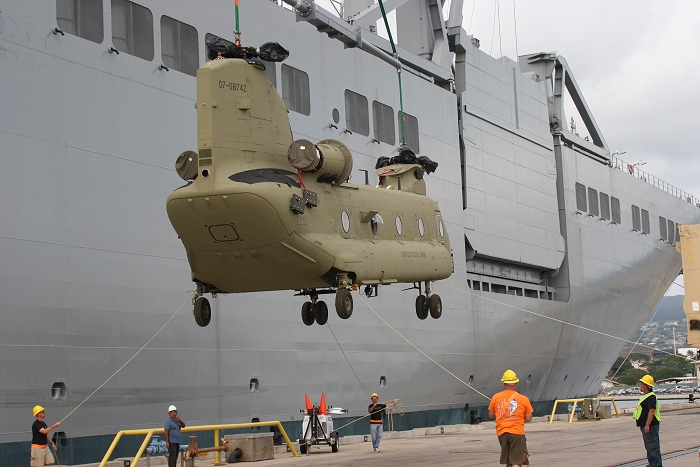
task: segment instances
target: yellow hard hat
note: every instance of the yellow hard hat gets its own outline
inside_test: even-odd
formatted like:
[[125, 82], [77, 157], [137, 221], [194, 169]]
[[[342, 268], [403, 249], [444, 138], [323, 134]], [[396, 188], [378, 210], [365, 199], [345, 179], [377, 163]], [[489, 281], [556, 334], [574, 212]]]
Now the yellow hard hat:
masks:
[[35, 416], [39, 413], [45, 410], [44, 407], [43, 407], [39, 405], [35, 405], [33, 409], [33, 416]]
[[519, 380], [515, 372], [509, 369], [505, 371], [502, 378], [501, 377], [501, 382], [505, 383], [506, 384], [515, 384], [519, 382]]
[[639, 381], [650, 387], [653, 387], [654, 385], [654, 380], [652, 376], [650, 375], [644, 375]]
[[378, 397], [378, 394], [377, 393], [373, 393], [370, 397], [370, 398], [374, 397]]

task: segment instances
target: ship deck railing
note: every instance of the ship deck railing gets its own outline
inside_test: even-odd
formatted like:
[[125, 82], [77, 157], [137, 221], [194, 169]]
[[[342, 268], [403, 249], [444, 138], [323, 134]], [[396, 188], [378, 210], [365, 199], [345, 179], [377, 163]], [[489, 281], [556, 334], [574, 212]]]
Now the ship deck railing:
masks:
[[[597, 400], [597, 398], [577, 398], [573, 399], [559, 399], [555, 400], [551, 416], [549, 422], [551, 424], [553, 423], [556, 410], [559, 403], [571, 403], [573, 404], [569, 418], [567, 423], [572, 423], [574, 416], [576, 412], [576, 407], [579, 402], [581, 403], [585, 400]], [[619, 412], [616, 406], [615, 401], [613, 397], [601, 397], [599, 401], [611, 401], [617, 418], [620, 418]]]
[[[299, 456], [285, 431], [280, 421], [268, 421], [266, 422], [258, 422], [235, 424], [208, 425], [190, 426], [181, 429], [181, 433], [194, 432], [199, 432], [214, 431], [214, 447], [220, 447], [219, 435], [221, 430], [228, 430], [276, 426], [284, 438], [287, 445], [294, 456]], [[136, 467], [140, 458], [142, 457], [153, 435], [160, 434], [164, 434], [164, 428], [148, 428], [144, 429], [120, 430], [116, 435], [99, 466], [100, 467], [106, 467], [105, 466], [116, 447], [122, 437], [132, 435], [146, 435], [138, 451], [131, 462], [131, 467]], [[215, 452], [215, 463], [220, 465], [220, 452]]]
[[639, 168], [639, 163], [631, 164], [614, 156], [612, 156], [610, 160], [610, 167], [619, 170], [626, 172], [635, 177], [648, 183], [657, 188], [696, 206], [700, 207], [700, 199], [640, 169]]

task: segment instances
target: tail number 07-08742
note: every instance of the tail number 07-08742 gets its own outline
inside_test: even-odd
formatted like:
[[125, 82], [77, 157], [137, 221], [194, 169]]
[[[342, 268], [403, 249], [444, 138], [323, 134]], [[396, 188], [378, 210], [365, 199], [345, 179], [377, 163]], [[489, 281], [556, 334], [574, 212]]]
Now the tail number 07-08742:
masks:
[[228, 82], [221, 80], [220, 79], [218, 83], [220, 89], [228, 89], [232, 91], [238, 91], [247, 92], [247, 88], [245, 84], [238, 83], [234, 82]]

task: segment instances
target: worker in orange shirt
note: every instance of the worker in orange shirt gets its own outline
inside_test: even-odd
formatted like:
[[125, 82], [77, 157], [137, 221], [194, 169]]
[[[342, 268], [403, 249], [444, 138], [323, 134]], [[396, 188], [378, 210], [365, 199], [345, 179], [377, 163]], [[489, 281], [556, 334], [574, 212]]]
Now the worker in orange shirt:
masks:
[[500, 464], [504, 464], [508, 467], [519, 467], [523, 465], [529, 465], [529, 456], [526, 443], [524, 423], [532, 421], [533, 408], [528, 398], [517, 392], [517, 384], [519, 380], [515, 372], [511, 370], [506, 370], [501, 379], [505, 389], [493, 396], [488, 408], [489, 418], [496, 418], [496, 429], [501, 449]]

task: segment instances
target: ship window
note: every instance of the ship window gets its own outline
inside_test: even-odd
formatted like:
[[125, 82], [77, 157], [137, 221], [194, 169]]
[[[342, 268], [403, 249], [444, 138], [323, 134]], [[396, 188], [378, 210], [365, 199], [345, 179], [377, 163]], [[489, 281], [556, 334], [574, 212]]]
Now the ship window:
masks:
[[166, 16], [162, 16], [160, 25], [161, 29], [161, 48], [163, 64], [167, 67], [184, 73], [195, 77], [199, 65], [198, 33], [194, 27]]
[[59, 28], [66, 33], [86, 39], [96, 43], [102, 43], [104, 37], [103, 14], [103, 4], [102, 0], [56, 0], [57, 14], [57, 23]]
[[[417, 154], [420, 152], [419, 139], [419, 131], [418, 122], [417, 118], [411, 115], [405, 113], [403, 114], [404, 120], [405, 144], [410, 148]], [[399, 111], [399, 124], [401, 123], [401, 117]], [[400, 124], [399, 127], [399, 134], [401, 134], [401, 129]]]
[[674, 237], [675, 225], [673, 221], [669, 219], [667, 222], [668, 228], [667, 239], [669, 242], [673, 242]]
[[308, 73], [284, 64], [281, 66], [282, 80], [282, 96], [288, 110], [296, 112], [305, 115], [310, 115], [310, 87]]
[[508, 287], [508, 289], [507, 293], [511, 295], [522, 296], [523, 296], [523, 293], [522, 288], [514, 287], [510, 286], [512, 287]]
[[642, 230], [641, 229], [641, 219], [640, 208], [634, 205], [632, 205], [632, 218], [633, 230], [638, 231]]
[[650, 234], [650, 218], [649, 213], [647, 210], [641, 209], [642, 232], [647, 235]]
[[594, 189], [589, 187], [588, 189], [589, 207], [589, 213], [595, 216], [599, 216], [600, 212], [599, 211], [598, 196], [598, 192]]
[[664, 217], [660, 216], [659, 217], [659, 232], [660, 238], [662, 241], [666, 241], [668, 237], [667, 234], [667, 221]]
[[386, 377], [381, 375], [379, 384], [380, 388], [385, 388], [386, 386]]
[[610, 209], [610, 205], [609, 196], [601, 191], [599, 195], [600, 201], [600, 217], [606, 220], [611, 220]]
[[611, 201], [612, 219], [613, 223], [617, 224], [621, 224], [621, 213], [620, 202], [618, 198], [612, 197], [611, 196]]
[[119, 51], [127, 53], [149, 61], [153, 60], [154, 56], [153, 35], [153, 17], [151, 11], [147, 8], [127, 0], [112, 0], [111, 11], [112, 9], [112, 38], [114, 47]]
[[493, 293], [497, 293], [506, 294], [506, 287], [505, 285], [497, 284], [491, 284], [491, 290]]
[[474, 281], [472, 282], [473, 286], [473, 290], [481, 290], [480, 283], [479, 281]]
[[586, 187], [579, 183], [575, 183], [576, 198], [576, 202], [577, 210], [582, 212], [586, 212], [588, 211], [586, 191]]
[[680, 242], [680, 233], [678, 229], [677, 228], [673, 228], [675, 229], [673, 230], [675, 234], [674, 236], [675, 238], [675, 242]]
[[528, 289], [524, 289], [525, 296], [531, 298], [538, 298], [538, 291], [536, 290]]
[[346, 89], [344, 94], [345, 98], [345, 104], [346, 126], [348, 131], [358, 133], [365, 136], [369, 136], [369, 121], [368, 102], [366, 97], [352, 91]]
[[374, 138], [379, 141], [392, 145], [395, 145], [395, 129], [393, 113], [393, 109], [389, 106], [381, 103], [377, 101], [373, 101], [372, 105], [374, 132]]
[[259, 380], [256, 378], [252, 378], [250, 381], [250, 385], [249, 385], [251, 394], [252, 393], [256, 393], [259, 392]]
[[488, 283], [482, 282], [482, 290], [486, 292], [489, 292], [490, 290], [490, 284]]
[[67, 444], [67, 437], [66, 433], [62, 431], [57, 431], [59, 432], [55, 432], [52, 436], [53, 443], [60, 447], [65, 447]]

